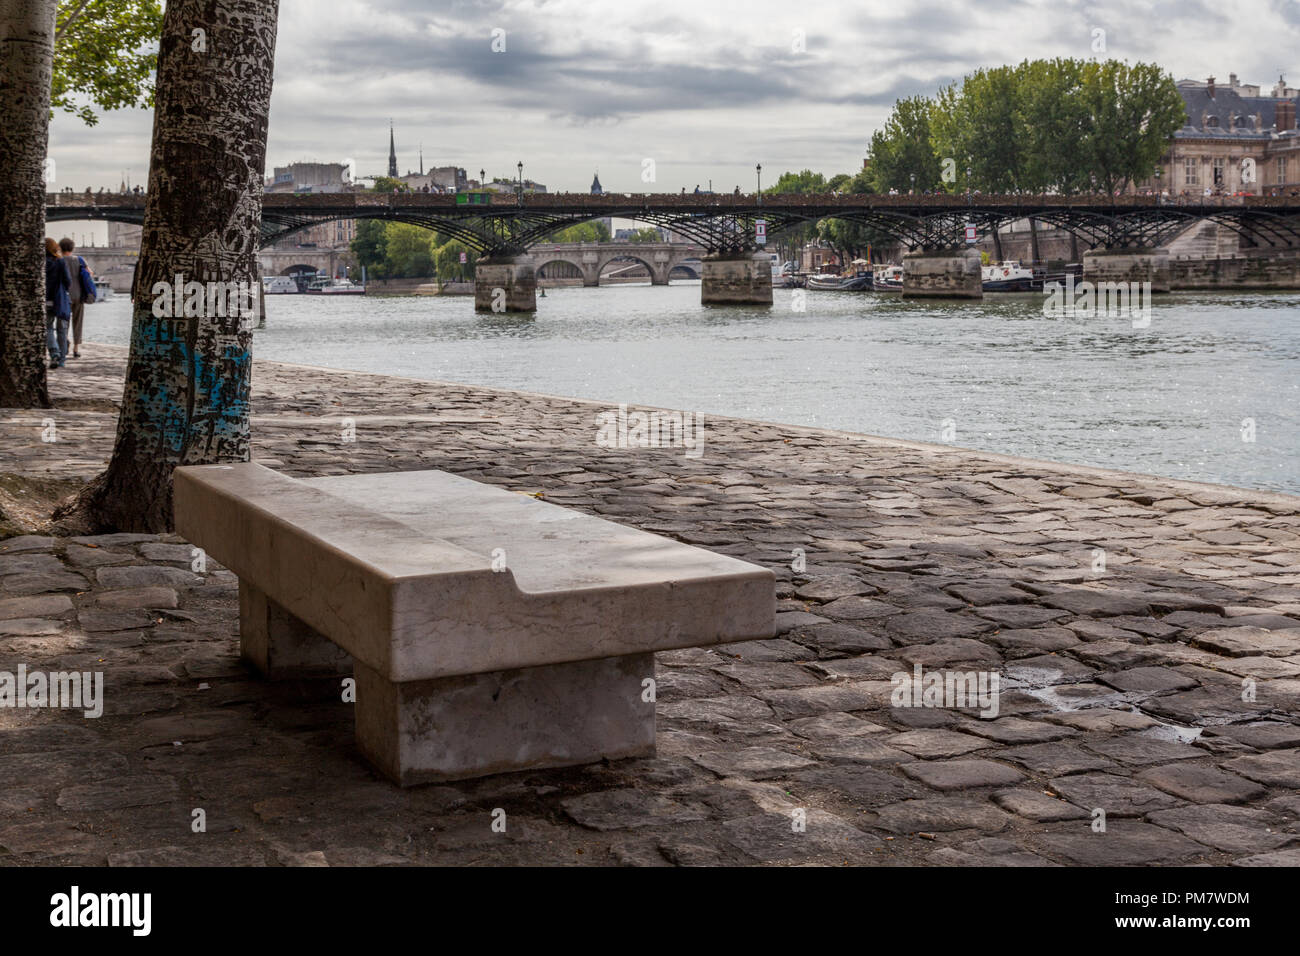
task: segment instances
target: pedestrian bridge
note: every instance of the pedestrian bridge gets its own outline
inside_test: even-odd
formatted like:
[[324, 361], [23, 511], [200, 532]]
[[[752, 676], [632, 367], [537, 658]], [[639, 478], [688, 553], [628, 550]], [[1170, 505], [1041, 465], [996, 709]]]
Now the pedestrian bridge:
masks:
[[[538, 195], [379, 193], [357, 192], [307, 195], [269, 194], [262, 200], [261, 245], [265, 247], [323, 221], [370, 219], [415, 224], [461, 241], [481, 253], [475, 268], [475, 308], [481, 311], [534, 311], [538, 256], [577, 267], [586, 284], [598, 285], [604, 251], [544, 252], [547, 240], [567, 227], [596, 219], [621, 218], [651, 223], [692, 241], [705, 252], [701, 266], [701, 301], [706, 304], [772, 304], [770, 261], [755, 254], [767, 239], [788, 229], [830, 218], [852, 222], [889, 241], [910, 247], [903, 261], [903, 295], [931, 298], [981, 298], [980, 257], [968, 244], [1010, 222], [1026, 219], [1070, 231], [1088, 250], [1083, 257], [1084, 278], [1094, 281], [1150, 282], [1155, 292], [1170, 290], [1168, 242], [1199, 219], [1236, 231], [1242, 246], [1264, 252], [1291, 252], [1300, 247], [1300, 196], [1186, 197], [1083, 195], [991, 195], [947, 193], [932, 195], [808, 195], [544, 194]], [[47, 219], [143, 222], [146, 196], [56, 193], [47, 198]], [[669, 258], [645, 261], [654, 282], [667, 283], [673, 251], [663, 250]], [[644, 262], [648, 249], [642, 246], [623, 256]]]
[[[698, 243], [711, 254], [734, 255], [756, 250], [760, 224], [768, 237], [802, 224], [832, 218], [854, 222], [917, 250], [957, 250], [963, 248], [968, 225], [985, 235], [1004, 222], [1029, 219], [1071, 231], [1088, 247], [1109, 250], [1158, 247], [1199, 219], [1217, 222], [1240, 234], [1247, 246], [1295, 248], [1300, 242], [1300, 196], [1163, 198], [1158, 196], [937, 194], [933, 195], [804, 195], [548, 194], [517, 196], [490, 195], [487, 203], [465, 203], [466, 195], [357, 193], [269, 194], [263, 197], [261, 246], [267, 246], [318, 223], [343, 219], [378, 219], [420, 225], [458, 239], [489, 257], [517, 257], [566, 227], [595, 219], [615, 217], [652, 223]], [[146, 196], [54, 193], [47, 196], [47, 220], [106, 220], [143, 223]]]

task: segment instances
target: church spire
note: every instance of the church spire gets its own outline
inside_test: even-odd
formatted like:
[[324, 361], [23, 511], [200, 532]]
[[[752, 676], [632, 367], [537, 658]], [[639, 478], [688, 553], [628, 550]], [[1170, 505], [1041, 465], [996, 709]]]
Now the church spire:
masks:
[[390, 120], [390, 148], [388, 170], [389, 177], [396, 178], [399, 176], [395, 149], [395, 143], [392, 123]]

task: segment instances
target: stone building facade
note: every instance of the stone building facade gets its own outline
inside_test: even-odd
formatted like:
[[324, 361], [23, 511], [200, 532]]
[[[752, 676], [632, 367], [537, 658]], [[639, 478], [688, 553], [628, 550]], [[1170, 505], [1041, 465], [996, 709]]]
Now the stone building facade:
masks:
[[1296, 115], [1300, 100], [1300, 89], [1289, 87], [1282, 78], [1267, 92], [1257, 85], [1241, 84], [1234, 72], [1226, 84], [1219, 84], [1213, 76], [1204, 81], [1180, 80], [1177, 85], [1187, 108], [1187, 124], [1178, 131], [1158, 175], [1137, 186], [1138, 191], [1168, 192], [1170, 196], [1189, 196], [1249, 194], [1260, 195], [1300, 189], [1300, 132], [1296, 128]]

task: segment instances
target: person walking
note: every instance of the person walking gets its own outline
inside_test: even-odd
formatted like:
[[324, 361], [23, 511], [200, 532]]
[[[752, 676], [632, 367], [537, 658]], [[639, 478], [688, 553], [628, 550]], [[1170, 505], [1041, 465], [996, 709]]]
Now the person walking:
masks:
[[80, 358], [79, 349], [83, 335], [84, 310], [86, 299], [81, 277], [81, 271], [88, 268], [83, 258], [74, 254], [75, 244], [71, 238], [65, 237], [58, 242], [62, 255], [62, 262], [69, 279], [68, 295], [70, 303], [72, 352], [72, 358]]
[[61, 260], [61, 251], [57, 242], [47, 237], [45, 241], [46, 257], [45, 261], [47, 346], [51, 359], [50, 369], [62, 368], [66, 360], [68, 344], [68, 330], [71, 309], [68, 291], [70, 284], [67, 272]]

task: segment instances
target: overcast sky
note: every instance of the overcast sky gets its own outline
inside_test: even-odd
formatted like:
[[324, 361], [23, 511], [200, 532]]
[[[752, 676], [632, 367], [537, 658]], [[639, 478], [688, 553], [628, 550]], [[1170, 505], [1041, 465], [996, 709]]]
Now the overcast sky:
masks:
[[[860, 168], [868, 140], [898, 97], [933, 91], [973, 69], [1039, 57], [1093, 57], [1094, 29], [1105, 30], [1106, 57], [1157, 62], [1177, 78], [1238, 75], [1241, 81], [1271, 86], [1282, 72], [1294, 86], [1300, 79], [1300, 3], [1291, 0], [901, 0], [815, 3], [707, 0], [281, 0], [267, 168], [297, 160], [354, 161], [359, 175], [386, 173], [389, 118], [395, 123], [400, 172], [416, 169], [421, 142], [426, 166], [451, 164], [511, 177], [522, 160], [526, 176], [557, 190], [586, 191], [597, 168], [604, 187], [615, 191], [678, 190], [712, 182], [716, 190], [752, 189], [759, 161], [767, 184], [785, 169], [811, 168], [829, 175]], [[120, 111], [87, 128], [69, 114], [57, 114], [50, 129], [59, 187], [115, 187], [125, 173], [135, 184], [146, 181], [151, 118], [146, 111]], [[493, 30], [504, 30], [505, 52], [493, 52]], [[644, 161], [654, 161], [655, 182], [642, 183]]]

